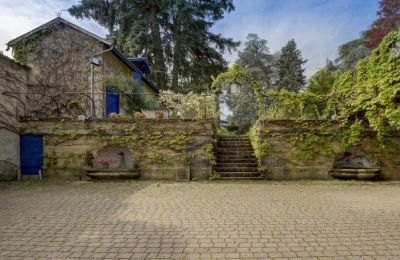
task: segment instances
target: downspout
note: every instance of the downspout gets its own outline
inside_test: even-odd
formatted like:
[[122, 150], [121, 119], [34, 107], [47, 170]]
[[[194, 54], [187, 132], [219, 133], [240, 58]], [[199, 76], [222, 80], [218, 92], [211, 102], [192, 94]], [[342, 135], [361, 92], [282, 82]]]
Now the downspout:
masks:
[[[90, 67], [91, 67], [90, 86], [90, 91], [91, 103], [92, 103], [91, 107], [91, 111], [90, 111], [92, 119], [96, 117], [94, 114], [95, 109], [94, 98], [94, 77], [94, 68], [95, 64], [93, 63], [93, 59], [97, 56], [101, 54], [103, 54], [112, 50], [113, 48], [112, 44], [109, 49], [93, 54], [91, 57]], [[96, 66], [100, 66], [103, 64], [98, 64], [100, 65], [96, 65]]]

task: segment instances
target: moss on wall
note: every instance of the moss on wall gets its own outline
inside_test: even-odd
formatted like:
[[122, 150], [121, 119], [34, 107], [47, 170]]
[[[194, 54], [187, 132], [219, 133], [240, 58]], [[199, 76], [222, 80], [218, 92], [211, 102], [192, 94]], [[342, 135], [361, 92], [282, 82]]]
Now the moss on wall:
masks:
[[55, 175], [60, 175], [66, 172], [75, 172], [80, 174], [82, 169], [86, 167], [85, 162], [87, 151], [91, 151], [96, 159], [97, 153], [106, 147], [125, 147], [130, 151], [136, 164], [142, 172], [144, 177], [156, 178], [159, 170], [159, 178], [170, 178], [179, 168], [194, 167], [201, 165], [204, 171], [211, 172], [211, 166], [209, 161], [205, 164], [196, 162], [209, 155], [204, 147], [211, 143], [214, 130], [213, 122], [206, 120], [202, 121], [180, 120], [176, 119], [168, 120], [144, 119], [140, 120], [118, 119], [117, 121], [107, 120], [102, 120], [82, 122], [66, 120], [62, 121], [56, 120], [23, 121], [23, 133], [40, 134], [44, 135], [45, 163], [45, 168], [48, 174]]
[[319, 121], [279, 120], [259, 120], [253, 128], [251, 132], [252, 142], [261, 168], [266, 168], [273, 179], [290, 179], [303, 178], [326, 179], [330, 178], [328, 174], [338, 156], [348, 153], [363, 157], [372, 157], [377, 158], [383, 179], [400, 179], [400, 168], [398, 163], [400, 156], [400, 132], [396, 131], [388, 131], [386, 142], [384, 147], [380, 146], [378, 141], [375, 137], [374, 131], [365, 131], [364, 135], [351, 137], [355, 140], [349, 140], [349, 135], [343, 134], [337, 121], [329, 121], [323, 120]]

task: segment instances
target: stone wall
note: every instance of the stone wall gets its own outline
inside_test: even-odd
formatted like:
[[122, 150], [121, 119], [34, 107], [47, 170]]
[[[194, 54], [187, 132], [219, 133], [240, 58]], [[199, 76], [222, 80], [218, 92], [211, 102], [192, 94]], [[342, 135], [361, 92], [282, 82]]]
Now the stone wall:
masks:
[[[333, 121], [304, 121], [282, 120], [260, 120], [257, 124], [260, 130], [260, 136], [262, 141], [266, 143], [267, 149], [266, 155], [261, 158], [261, 166], [266, 167], [268, 178], [276, 180], [317, 179], [331, 179], [329, 172], [332, 168], [335, 162], [345, 154], [341, 149], [339, 137], [336, 135], [338, 128], [337, 122]], [[350, 154], [355, 157], [370, 161], [374, 166], [381, 168], [381, 179], [387, 180], [400, 179], [400, 132], [389, 132], [385, 148], [381, 148], [374, 137], [371, 132], [364, 137], [359, 145], [349, 148], [346, 154]]]
[[7, 94], [3, 92], [26, 92], [28, 77], [29, 67], [22, 65], [7, 57], [1, 54], [0, 55], [0, 179], [15, 179], [17, 175], [17, 171], [19, 167], [19, 137], [18, 133], [19, 129], [19, 124], [18, 117], [24, 114], [25, 109], [24, 104], [25, 100], [22, 96], [20, 101], [16, 98], [18, 95]]
[[139, 168], [143, 179], [160, 179], [175, 180], [177, 172], [190, 167], [192, 178], [201, 179], [206, 179], [211, 173], [210, 156], [206, 151], [205, 147], [211, 143], [214, 132], [213, 121], [198, 121], [171, 119], [158, 120], [154, 119], [146, 119], [136, 120], [130, 119], [100, 120], [83, 122], [67, 120], [48, 120], [22, 121], [23, 129], [22, 134], [36, 134], [43, 135], [44, 141], [44, 158], [45, 164], [44, 177], [66, 177], [73, 178], [84, 173], [85, 163], [85, 156], [89, 150], [97, 161], [99, 152], [115, 147], [116, 150], [127, 149], [131, 152], [134, 164]]
[[[31, 93], [44, 93], [42, 94], [28, 94], [29, 116], [42, 118], [47, 117], [64, 117], [77, 118], [78, 115], [83, 114], [90, 116], [90, 99], [85, 95], [91, 92], [92, 70], [93, 68], [93, 97], [95, 101], [96, 116], [100, 118], [105, 116], [105, 80], [111, 78], [126, 78], [132, 80], [132, 87], [134, 87], [133, 73], [131, 69], [111, 52], [109, 46], [86, 34], [80, 31], [63, 24], [57, 24], [48, 29], [44, 34], [37, 38], [35, 42], [29, 44], [31, 48], [23, 61], [28, 66], [32, 68], [29, 72], [29, 80], [28, 91]], [[103, 61], [101, 66], [92, 66], [91, 61], [94, 54]], [[146, 86], [146, 92], [150, 91], [148, 86]], [[57, 93], [64, 93], [61, 95], [54, 95]], [[59, 110], [61, 114], [57, 113]]]

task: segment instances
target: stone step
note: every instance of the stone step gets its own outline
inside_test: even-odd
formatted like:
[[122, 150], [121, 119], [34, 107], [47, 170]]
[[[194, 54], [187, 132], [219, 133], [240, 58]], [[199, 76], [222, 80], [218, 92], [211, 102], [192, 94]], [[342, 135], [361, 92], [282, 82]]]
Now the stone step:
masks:
[[216, 172], [221, 173], [226, 172], [230, 173], [235, 172], [247, 172], [251, 173], [258, 172], [258, 168], [256, 167], [222, 167], [217, 165], [217, 167], [215, 167]]
[[215, 150], [221, 151], [226, 150], [254, 150], [252, 146], [251, 145], [241, 146], [223, 146], [219, 145], [215, 147]]
[[243, 139], [248, 140], [250, 139], [249, 136], [245, 135], [238, 135], [234, 136], [219, 136], [219, 138], [217, 139], [224, 140], [238, 139], [242, 140]]
[[218, 141], [217, 144], [220, 145], [250, 145], [253, 144], [249, 141]]
[[222, 160], [226, 161], [229, 160], [235, 160], [239, 159], [246, 160], [256, 160], [256, 158], [254, 154], [238, 155], [233, 155], [231, 154], [227, 155], [217, 154], [216, 158]]
[[253, 158], [249, 159], [237, 159], [221, 158], [217, 158], [216, 161], [218, 163], [257, 163], [257, 160]]
[[238, 151], [232, 150], [234, 151], [226, 150], [224, 151], [217, 151], [217, 154], [220, 155], [224, 156], [227, 155], [238, 155], [242, 156], [243, 154], [243, 156], [248, 155], [254, 155], [254, 151], [252, 150], [242, 150]]
[[227, 147], [217, 146], [215, 150], [216, 152], [239, 151], [254, 151], [253, 147], [249, 146], [239, 147], [235, 146], [231, 147]]
[[230, 168], [239, 167], [256, 167], [258, 166], [257, 162], [238, 162], [240, 163], [234, 162], [217, 162], [217, 167], [232, 167]]
[[250, 172], [246, 171], [240, 172], [222, 172], [216, 171], [216, 173], [222, 177], [255, 177], [260, 176], [260, 173], [256, 171], [257, 172]]
[[220, 177], [219, 180], [233, 180], [231, 181], [240, 180], [264, 180], [265, 178], [261, 176], [256, 176], [258, 177]]

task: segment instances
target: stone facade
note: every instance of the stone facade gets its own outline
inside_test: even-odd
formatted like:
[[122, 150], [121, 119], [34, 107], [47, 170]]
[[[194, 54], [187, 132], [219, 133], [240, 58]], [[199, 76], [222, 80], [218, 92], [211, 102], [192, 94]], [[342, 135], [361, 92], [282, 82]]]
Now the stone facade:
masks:
[[[112, 150], [115, 149], [114, 159], [118, 159], [119, 150], [129, 149], [131, 158], [127, 158], [124, 164], [131, 164], [131, 159], [140, 171], [142, 179], [160, 179], [175, 180], [177, 173], [190, 167], [192, 178], [201, 179], [206, 179], [211, 173], [210, 155], [206, 152], [205, 146], [211, 143], [214, 133], [213, 122], [208, 120], [200, 121], [169, 119], [160, 120], [150, 119], [132, 120], [134, 119], [100, 120], [82, 122], [66, 120], [66, 121], [52, 120], [22, 121], [22, 133], [43, 135], [44, 143], [44, 177], [52, 178], [57, 177], [78, 178], [75, 176], [84, 174], [85, 170], [89, 166], [85, 164], [85, 155], [89, 151], [93, 154], [95, 167], [99, 167], [97, 160], [101, 153], [112, 157]], [[106, 153], [102, 153], [105, 149], [110, 151]]]
[[19, 166], [19, 121], [18, 119], [20, 115], [23, 115], [26, 108], [24, 105], [25, 100], [22, 96], [18, 101], [17, 96], [6, 92], [26, 92], [28, 79], [29, 68], [16, 62], [9, 58], [1, 54], [0, 55], [0, 134], [0, 179], [16, 179]]
[[[85, 33], [84, 29], [77, 29], [77, 26], [72, 27], [69, 22], [62, 19], [49, 25], [44, 30], [32, 34], [39, 36], [32, 37], [32, 41], [23, 42], [28, 50], [24, 54], [22, 62], [31, 68], [29, 74], [28, 92], [32, 93], [27, 96], [30, 109], [28, 116], [39, 117], [64, 117], [77, 118], [79, 114], [91, 115], [90, 93], [93, 85], [93, 98], [95, 102], [96, 117], [105, 117], [105, 83], [108, 78], [126, 78], [132, 80], [132, 90], [135, 86], [132, 68], [118, 57], [111, 45], [89, 33]], [[157, 94], [150, 86], [144, 83], [144, 92], [150, 94]], [[98, 58], [101, 62], [101, 66], [91, 65], [92, 57]], [[11, 41], [10, 46], [18, 51], [18, 42]], [[63, 95], [55, 95], [60, 92]]]
[[[337, 122], [331, 121], [304, 121], [282, 120], [262, 120], [257, 123], [261, 130], [260, 135], [261, 139], [268, 144], [268, 148], [267, 155], [261, 158], [261, 165], [267, 168], [267, 177], [271, 179], [278, 180], [311, 179], [331, 179], [329, 172], [339, 159], [343, 157], [344, 153], [340, 152], [339, 141], [335, 135], [335, 133], [338, 128]], [[372, 134], [363, 138], [360, 144], [349, 149], [346, 154], [350, 154], [355, 158], [360, 158], [361, 161], [367, 161], [367, 164], [381, 169], [381, 179], [387, 180], [400, 179], [400, 132], [394, 130], [388, 137], [388, 143], [385, 148], [381, 148]], [[330, 141], [324, 143], [317, 143], [307, 147], [306, 141], [299, 137], [304, 133], [304, 128], [309, 129], [317, 136], [327, 134], [322, 132], [328, 129], [332, 136], [327, 135]], [[294, 141], [296, 137], [298, 138], [296, 144]]]

